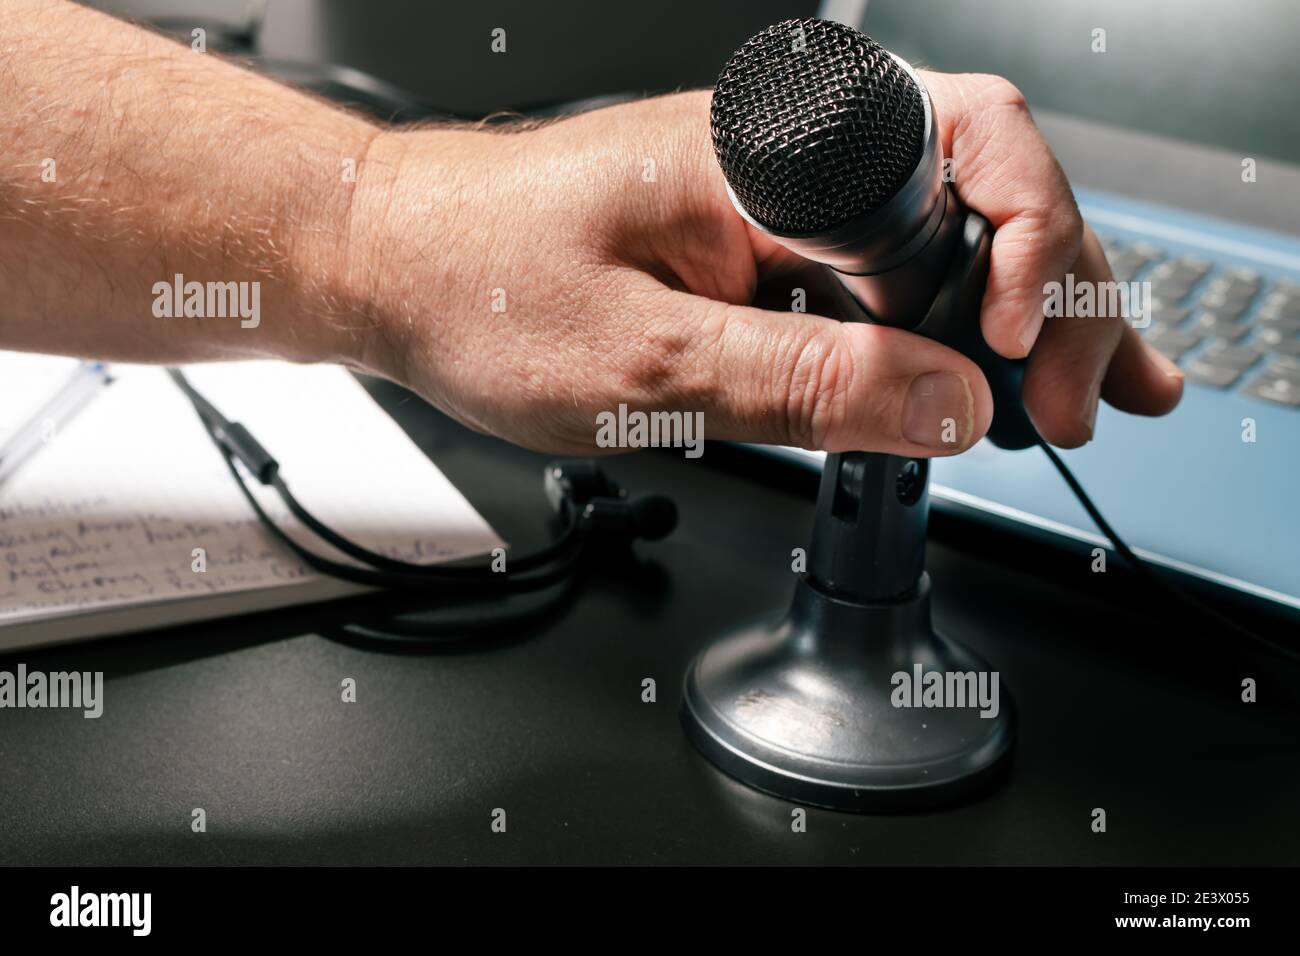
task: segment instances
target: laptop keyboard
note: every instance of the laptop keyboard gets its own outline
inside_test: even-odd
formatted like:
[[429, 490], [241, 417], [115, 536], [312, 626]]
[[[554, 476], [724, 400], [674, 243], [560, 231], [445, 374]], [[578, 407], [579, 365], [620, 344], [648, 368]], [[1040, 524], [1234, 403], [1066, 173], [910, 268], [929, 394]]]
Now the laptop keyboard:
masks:
[[1277, 405], [1300, 410], [1300, 283], [1271, 279], [1253, 269], [1217, 264], [1210, 259], [1187, 255], [1174, 256], [1146, 241], [1126, 243], [1098, 233], [1118, 282], [1151, 281], [1151, 323], [1140, 331], [1148, 343], [1181, 366], [1188, 380], [1212, 389], [1232, 391]]

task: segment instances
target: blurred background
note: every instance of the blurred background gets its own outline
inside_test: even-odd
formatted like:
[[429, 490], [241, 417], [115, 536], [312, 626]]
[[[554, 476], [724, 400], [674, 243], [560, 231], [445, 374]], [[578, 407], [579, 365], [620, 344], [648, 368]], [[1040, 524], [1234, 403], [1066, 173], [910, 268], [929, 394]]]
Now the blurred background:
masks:
[[[329, 85], [322, 65], [355, 70], [392, 85], [429, 111], [474, 116], [504, 109], [526, 110], [581, 98], [711, 85], [721, 64], [742, 41], [773, 21], [818, 13], [860, 25], [877, 40], [914, 63], [943, 70], [1001, 73], [1015, 80], [1033, 105], [1120, 125], [1300, 163], [1300, 55], [1300, 4], [1292, 0], [1248, 0], [1231, 4], [1201, 0], [856, 0], [822, 3], [793, 0], [660, 0], [652, 5], [581, 0], [542, 4], [525, 0], [488, 0], [471, 3], [420, 0], [100, 0], [95, 6], [184, 31], [203, 24], [214, 47], [257, 55], [311, 83]], [[508, 57], [492, 53], [488, 38], [495, 27], [506, 28]], [[1104, 56], [1092, 50], [1093, 30], [1106, 30]]]

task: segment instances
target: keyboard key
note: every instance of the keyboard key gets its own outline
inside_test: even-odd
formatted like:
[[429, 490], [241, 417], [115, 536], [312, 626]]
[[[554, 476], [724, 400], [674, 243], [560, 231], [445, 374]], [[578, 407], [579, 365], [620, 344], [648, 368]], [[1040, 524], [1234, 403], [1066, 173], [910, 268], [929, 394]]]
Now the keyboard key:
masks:
[[1245, 309], [1233, 307], [1198, 307], [1193, 308], [1198, 319], [1208, 315], [1215, 323], [1224, 323], [1237, 321]]
[[1242, 296], [1251, 297], [1258, 293], [1262, 285], [1262, 280], [1258, 274], [1250, 271], [1226, 270], [1211, 277], [1206, 284], [1206, 289], [1230, 294], [1236, 296]]
[[1289, 298], [1300, 299], [1300, 283], [1289, 280], [1285, 280], [1280, 279], [1275, 281], [1273, 291], [1281, 293]]
[[1290, 337], [1268, 345], [1267, 346], [1269, 353], [1275, 356], [1300, 358], [1300, 338], [1294, 337]]
[[1288, 378], [1293, 380], [1300, 384], [1300, 358], [1282, 357], [1274, 357], [1262, 372], [1265, 376]]
[[1264, 279], [1259, 272], [1249, 267], [1233, 266], [1224, 269], [1222, 275], [1233, 281], [1253, 285], [1256, 292], [1260, 287]]
[[1252, 321], [1261, 330], [1267, 329], [1283, 335], [1300, 333], [1300, 318], [1290, 319], [1255, 315]]
[[1223, 310], [1199, 310], [1194, 316], [1191, 327], [1202, 331], [1231, 341], [1235, 341], [1240, 339], [1252, 329], [1249, 323], [1236, 321], [1236, 315], [1241, 314]]
[[1233, 311], [1239, 314], [1245, 311], [1254, 297], [1254, 293], [1244, 293], [1227, 287], [1210, 285], [1199, 297], [1199, 304], [1204, 308]]
[[1202, 337], [1199, 333], [1188, 331], [1181, 331], [1162, 327], [1153, 326], [1147, 331], [1146, 339], [1149, 344], [1173, 361], [1177, 361], [1181, 356], [1200, 343]]
[[1116, 280], [1122, 282], [1132, 281], [1137, 272], [1146, 266], [1148, 259], [1130, 249], [1124, 251], [1109, 259], [1112, 271]]
[[[1178, 303], [1187, 297], [1190, 292], [1194, 282], [1176, 277], [1160, 277], [1151, 280], [1150, 293], [1152, 298], [1173, 303]], [[1116, 273], [1116, 281], [1129, 281], [1121, 278]]]
[[1260, 307], [1259, 314], [1261, 318], [1272, 319], [1276, 318], [1300, 320], [1300, 296], [1292, 296], [1280, 291], [1274, 291], [1266, 295]]
[[1271, 310], [1261, 310], [1252, 315], [1252, 321], [1262, 325], [1271, 325], [1291, 329], [1295, 328], [1300, 322], [1300, 314], [1281, 314]]
[[1137, 241], [1131, 246], [1132, 251], [1142, 256], [1149, 263], [1157, 262], [1164, 259], [1166, 255], [1164, 250], [1148, 242], [1142, 241]]
[[1150, 271], [1149, 278], [1153, 281], [1167, 279], [1175, 279], [1182, 282], [1193, 283], [1199, 280], [1200, 274], [1192, 270], [1180, 266], [1177, 260], [1166, 260], [1157, 265]]
[[1241, 371], [1253, 364], [1259, 359], [1260, 353], [1253, 348], [1235, 346], [1225, 341], [1213, 341], [1198, 355], [1196, 360], [1210, 365], [1235, 368]]
[[1224, 292], [1230, 295], [1252, 298], [1259, 292], [1263, 284], [1262, 276], [1254, 270], [1242, 267], [1231, 267], [1211, 276], [1206, 288]]
[[1265, 348], [1269, 348], [1297, 337], [1297, 330], [1286, 326], [1265, 323], [1259, 325], [1253, 342]]
[[1292, 407], [1300, 407], [1300, 381], [1290, 378], [1265, 373], [1248, 384], [1243, 390], [1248, 395]]
[[1181, 274], [1192, 277], [1193, 281], [1198, 281], [1206, 275], [1212, 266], [1211, 262], [1195, 256], [1183, 256], [1171, 262], [1175, 269]]
[[1208, 364], [1198, 359], [1194, 359], [1186, 365], [1185, 370], [1186, 377], [1195, 382], [1215, 388], [1227, 388], [1236, 382], [1243, 374], [1243, 369], [1227, 366], [1220, 366]]
[[1188, 378], [1199, 383], [1216, 388], [1227, 388], [1233, 385], [1251, 365], [1259, 359], [1259, 353], [1254, 349], [1235, 346], [1222, 340], [1215, 340], [1187, 363], [1185, 370]]
[[1235, 297], [1230, 295], [1211, 293], [1204, 293], [1197, 298], [1197, 305], [1202, 308], [1217, 310], [1230, 311], [1240, 314], [1245, 312], [1249, 307], [1252, 300], [1248, 297]]
[[1153, 321], [1149, 326], [1142, 330], [1146, 335], [1151, 336], [1161, 335], [1175, 331], [1175, 326], [1161, 321]]
[[1149, 304], [1149, 309], [1151, 324], [1165, 326], [1171, 329], [1181, 324], [1190, 314], [1190, 309], [1186, 307], [1181, 307], [1154, 297]]
[[1265, 295], [1261, 303], [1261, 309], [1272, 311], [1282, 314], [1291, 313], [1300, 307], [1300, 296], [1293, 295], [1277, 290], [1273, 290]]

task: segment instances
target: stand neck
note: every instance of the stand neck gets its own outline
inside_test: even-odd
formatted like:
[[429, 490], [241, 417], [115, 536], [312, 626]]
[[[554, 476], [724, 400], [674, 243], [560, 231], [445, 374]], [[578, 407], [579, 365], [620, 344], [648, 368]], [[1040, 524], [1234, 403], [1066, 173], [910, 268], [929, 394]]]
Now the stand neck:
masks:
[[823, 470], [807, 574], [815, 586], [834, 595], [864, 603], [896, 600], [914, 593], [925, 567], [925, 543], [928, 518], [928, 460], [873, 453], [854, 452], [829, 455]]

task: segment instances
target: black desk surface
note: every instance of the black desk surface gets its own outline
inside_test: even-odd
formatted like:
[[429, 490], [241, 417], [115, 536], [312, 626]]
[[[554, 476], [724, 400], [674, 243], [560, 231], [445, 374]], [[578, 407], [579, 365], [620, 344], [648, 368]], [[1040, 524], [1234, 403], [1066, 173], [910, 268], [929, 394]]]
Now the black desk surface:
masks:
[[[1094, 576], [1084, 564], [995, 543], [964, 526], [949, 526], [930, 551], [937, 626], [974, 647], [999, 670], [1021, 714], [1016, 760], [1009, 782], [989, 797], [960, 809], [910, 816], [859, 816], [809, 809], [806, 833], [791, 832], [791, 805], [736, 785], [694, 752], [679, 728], [680, 682], [688, 661], [703, 643], [739, 623], [783, 610], [792, 587], [790, 549], [805, 544], [813, 502], [800, 488], [769, 485], [715, 463], [727, 454], [711, 449], [698, 462], [659, 452], [611, 460], [610, 471], [635, 491], [662, 490], [676, 497], [683, 520], [671, 539], [639, 548], [642, 564], [599, 566], [561, 613], [487, 646], [442, 653], [397, 653], [320, 636], [343, 617], [340, 606], [300, 609], [0, 658], [0, 668], [104, 670], [106, 704], [102, 718], [88, 721], [77, 711], [0, 710], [0, 862], [60, 864], [563, 863], [1240, 864], [1300, 861], [1297, 671], [1253, 650], [1171, 623], [1168, 608], [1115, 573]], [[504, 537], [526, 550], [545, 535], [539, 456], [469, 433], [389, 385], [374, 391]], [[1259, 704], [1240, 702], [1240, 682], [1249, 675], [1259, 682]], [[340, 681], [357, 680], [357, 703], [341, 702]], [[206, 810], [207, 833], [191, 833], [191, 810]], [[1107, 833], [1091, 832], [1091, 811], [1107, 810]], [[657, 681], [657, 703], [641, 702], [642, 679]], [[493, 808], [506, 809], [507, 833], [490, 830]]]

